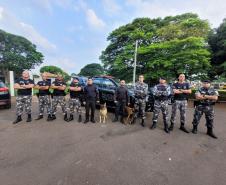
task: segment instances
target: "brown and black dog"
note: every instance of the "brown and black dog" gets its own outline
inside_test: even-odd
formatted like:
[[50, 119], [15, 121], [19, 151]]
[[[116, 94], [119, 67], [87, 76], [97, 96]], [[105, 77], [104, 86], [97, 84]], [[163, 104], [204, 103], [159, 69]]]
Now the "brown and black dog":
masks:
[[127, 117], [125, 123], [126, 124], [132, 124], [134, 117], [134, 108], [132, 107], [126, 106], [125, 108], [127, 113]]
[[100, 106], [100, 123], [103, 123], [101, 122], [106, 123], [107, 115], [108, 110], [107, 112], [107, 110], [106, 103], [102, 104]]

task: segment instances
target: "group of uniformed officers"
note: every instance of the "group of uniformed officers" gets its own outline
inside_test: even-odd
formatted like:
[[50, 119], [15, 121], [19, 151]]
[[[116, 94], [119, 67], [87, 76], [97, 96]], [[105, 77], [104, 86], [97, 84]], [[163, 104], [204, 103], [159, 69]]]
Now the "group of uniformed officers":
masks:
[[[99, 103], [99, 93], [97, 88], [93, 83], [92, 78], [88, 78], [87, 84], [84, 88], [80, 86], [78, 77], [73, 78], [69, 88], [70, 96], [68, 108], [69, 110], [69, 117], [67, 112], [65, 96], [66, 83], [64, 81], [62, 75], [58, 75], [52, 84], [47, 80], [47, 76], [44, 72], [42, 75], [42, 81], [40, 81], [35, 85], [33, 80], [31, 80], [28, 71], [24, 71], [21, 78], [16, 81], [14, 87], [17, 91], [16, 104], [16, 111], [17, 117], [13, 124], [19, 123], [22, 119], [23, 107], [27, 115], [27, 123], [32, 121], [31, 113], [32, 95], [32, 88], [39, 90], [38, 96], [39, 102], [39, 116], [35, 119], [38, 120], [43, 119], [44, 110], [46, 107], [48, 116], [46, 121], [52, 121], [56, 119], [56, 115], [57, 105], [60, 104], [64, 116], [64, 120], [68, 122], [72, 121], [74, 118], [74, 112], [77, 111], [78, 115], [78, 122], [82, 121], [81, 101], [80, 97], [81, 93], [85, 100], [84, 102], [86, 111], [84, 123], [90, 122], [95, 123], [95, 119], [94, 119], [96, 103]], [[154, 102], [154, 106], [152, 122], [150, 129], [156, 129], [158, 118], [160, 111], [162, 112], [164, 125], [164, 131], [167, 133], [173, 131], [175, 123], [177, 110], [180, 110], [180, 130], [186, 133], [190, 132], [185, 128], [186, 120], [186, 112], [188, 101], [188, 95], [191, 94], [191, 88], [189, 83], [185, 81], [185, 74], [179, 74], [178, 81], [171, 86], [167, 84], [165, 77], [159, 77], [159, 84], [155, 85], [153, 89]], [[196, 101], [197, 99], [194, 113], [192, 133], [197, 134], [197, 127], [204, 112], [205, 114], [207, 130], [207, 134], [213, 138], [217, 139], [217, 136], [213, 132], [214, 111], [213, 107], [218, 98], [219, 94], [215, 89], [211, 87], [211, 82], [208, 80], [204, 80], [201, 87], [195, 93]], [[144, 76], [140, 74], [139, 80], [134, 87], [135, 102], [133, 104], [135, 111], [134, 119], [140, 116], [142, 126], [145, 127], [145, 108], [148, 96], [148, 85], [144, 81]], [[126, 106], [130, 106], [131, 104], [126, 85], [125, 80], [120, 80], [120, 86], [116, 89], [114, 98], [116, 106], [114, 122], [119, 121], [119, 117], [121, 114], [120, 122], [124, 123], [124, 117], [126, 114], [125, 110]], [[174, 97], [172, 104], [172, 112], [170, 120], [168, 108], [169, 102], [169, 98], [172, 93]], [[53, 89], [52, 95], [50, 97], [50, 93], [49, 89]]]

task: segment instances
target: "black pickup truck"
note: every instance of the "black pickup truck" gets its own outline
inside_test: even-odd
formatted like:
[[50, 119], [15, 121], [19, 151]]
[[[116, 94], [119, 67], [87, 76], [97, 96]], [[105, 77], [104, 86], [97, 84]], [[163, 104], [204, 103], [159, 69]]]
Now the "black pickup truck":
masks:
[[[115, 108], [114, 97], [115, 91], [119, 85], [119, 81], [116, 79], [112, 77], [108, 76], [96, 76], [94, 77], [93, 78], [93, 83], [98, 87], [100, 98], [100, 103], [106, 102], [107, 106], [111, 108]], [[154, 100], [153, 97], [151, 89], [149, 89], [149, 93], [146, 104], [146, 111], [148, 112], [153, 111]], [[133, 104], [135, 100], [134, 96], [134, 92], [132, 88], [128, 88], [129, 92], [130, 102]]]

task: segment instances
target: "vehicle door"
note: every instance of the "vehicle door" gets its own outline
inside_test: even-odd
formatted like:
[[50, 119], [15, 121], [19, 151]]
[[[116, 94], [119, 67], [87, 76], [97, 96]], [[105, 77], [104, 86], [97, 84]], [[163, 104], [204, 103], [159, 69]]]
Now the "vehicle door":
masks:
[[109, 106], [114, 106], [114, 99], [115, 91], [117, 87], [117, 84], [115, 83], [111, 80], [106, 78], [107, 79], [103, 79], [102, 90], [102, 99], [104, 103], [105, 101], [108, 105]]

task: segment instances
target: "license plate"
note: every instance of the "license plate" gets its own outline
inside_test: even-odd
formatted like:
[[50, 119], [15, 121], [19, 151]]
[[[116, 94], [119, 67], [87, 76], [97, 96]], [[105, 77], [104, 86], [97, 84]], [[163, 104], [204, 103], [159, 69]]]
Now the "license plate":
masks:
[[7, 94], [9, 93], [7, 92], [0, 92], [0, 95]]

